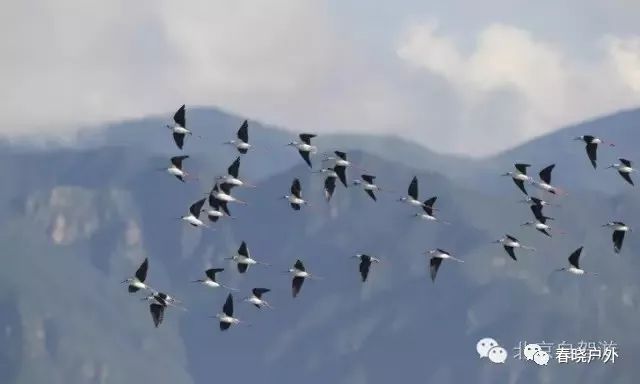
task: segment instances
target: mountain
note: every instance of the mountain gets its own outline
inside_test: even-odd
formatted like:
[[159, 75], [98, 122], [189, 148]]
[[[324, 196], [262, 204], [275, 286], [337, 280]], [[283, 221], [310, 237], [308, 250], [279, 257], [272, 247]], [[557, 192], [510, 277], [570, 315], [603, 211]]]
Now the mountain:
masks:
[[[230, 206], [235, 219], [222, 220], [213, 230], [194, 230], [175, 219], [210, 188], [213, 176], [221, 173], [237, 154], [219, 143], [230, 138], [242, 119], [204, 108], [188, 115], [194, 132], [204, 138], [189, 137], [184, 150], [192, 156], [184, 163], [200, 180], [182, 183], [156, 170], [177, 152], [160, 117], [110, 125], [97, 135], [82, 138], [79, 146], [46, 149], [2, 145], [0, 167], [6, 180], [0, 189], [2, 255], [0, 266], [0, 383], [210, 383], [212, 381], [389, 383], [400, 376], [403, 380], [436, 383], [633, 382], [639, 371], [632, 363], [640, 357], [640, 340], [635, 331], [640, 312], [639, 261], [634, 257], [640, 245], [633, 232], [628, 235], [621, 254], [613, 254], [609, 231], [599, 227], [603, 223], [617, 217], [633, 225], [640, 216], [640, 202], [634, 188], [626, 188], [621, 179], [613, 190], [595, 189], [587, 178], [577, 177], [575, 184], [558, 171], [557, 182], [571, 187], [570, 194], [547, 212], [556, 219], [550, 224], [568, 233], [555, 233], [553, 239], [518, 225], [531, 218], [511, 181], [487, 178], [514, 161], [515, 153], [537, 164], [556, 160], [560, 171], [572, 153], [569, 145], [575, 144], [577, 161], [590, 171], [579, 144], [562, 140], [586, 129], [619, 142], [617, 132], [640, 120], [637, 110], [540, 137], [540, 144], [529, 144], [484, 161], [440, 156], [398, 139], [341, 135], [318, 140], [323, 149], [348, 148], [352, 160], [378, 176], [378, 183], [386, 190], [373, 202], [361, 189], [339, 185], [330, 204], [322, 198], [322, 177], [311, 172], [292, 148], [283, 148], [292, 135], [252, 121], [250, 134], [256, 149], [242, 158], [241, 175], [258, 185], [255, 189], [238, 189], [233, 191], [250, 204]], [[551, 361], [546, 368], [510, 357], [503, 366], [478, 359], [474, 344], [482, 337], [495, 337], [511, 354], [518, 342], [617, 341], [621, 357], [614, 364], [561, 364]], [[169, 308], [160, 329], [154, 329], [142, 295], [130, 295], [120, 281], [133, 273], [145, 256], [149, 258], [149, 284], [184, 301], [187, 311]], [[212, 316], [219, 312], [227, 293], [190, 283], [212, 265], [227, 268], [218, 276], [223, 283], [241, 290], [235, 293], [236, 315], [251, 326], [238, 325], [223, 333]], [[413, 217], [414, 210], [394, 201], [403, 194], [410, 179], [417, 174], [422, 198], [438, 195], [437, 214], [452, 225], [429, 223]], [[291, 299], [290, 277], [280, 273], [302, 258], [308, 270], [322, 278], [305, 282], [299, 297]], [[466, 262], [444, 262], [434, 284], [428, 277], [426, 249], [445, 248]], [[304, 194], [313, 203], [297, 213], [278, 198], [287, 192], [293, 177], [300, 177]], [[566, 257], [583, 244], [582, 266], [599, 274], [582, 278], [551, 272], [566, 265]], [[244, 276], [227, 260], [245, 240], [255, 258], [272, 266], [253, 265]], [[536, 248], [535, 252], [518, 251], [518, 263], [511, 260], [499, 245], [490, 243], [507, 232]], [[357, 262], [349, 257], [361, 251], [382, 258], [382, 263], [372, 266], [369, 282], [360, 283]], [[266, 295], [274, 310], [259, 310], [241, 301], [254, 286], [273, 290]], [[619, 126], [605, 131], [598, 128], [622, 118]], [[591, 170], [591, 176], [605, 181], [607, 177]]]

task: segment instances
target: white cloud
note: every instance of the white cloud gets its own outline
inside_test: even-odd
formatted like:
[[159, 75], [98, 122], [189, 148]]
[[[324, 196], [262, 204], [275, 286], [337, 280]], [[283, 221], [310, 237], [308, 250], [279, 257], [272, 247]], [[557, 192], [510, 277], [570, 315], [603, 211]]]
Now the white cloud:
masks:
[[[397, 51], [397, 55], [413, 67], [426, 70], [445, 79], [455, 90], [461, 100], [462, 130], [484, 145], [476, 154], [489, 153], [527, 138], [547, 132], [569, 123], [622, 108], [637, 105], [640, 101], [639, 85], [640, 81], [640, 45], [637, 38], [626, 39], [609, 37], [600, 45], [605, 48], [597, 62], [584, 62], [570, 58], [563, 52], [562, 48], [535, 38], [530, 32], [511, 26], [500, 24], [489, 25], [478, 34], [475, 45], [470, 53], [465, 54], [453, 39], [443, 34], [435, 21], [415, 25], [409, 28]], [[485, 106], [493, 100], [504, 98], [505, 92], [516, 99], [516, 104], [506, 103], [504, 109], [494, 105], [493, 113], [497, 116], [487, 118]], [[504, 123], [499, 115], [513, 113], [513, 107], [517, 110], [515, 120], [509, 119]], [[458, 149], [471, 148], [471, 142], [463, 142]]]

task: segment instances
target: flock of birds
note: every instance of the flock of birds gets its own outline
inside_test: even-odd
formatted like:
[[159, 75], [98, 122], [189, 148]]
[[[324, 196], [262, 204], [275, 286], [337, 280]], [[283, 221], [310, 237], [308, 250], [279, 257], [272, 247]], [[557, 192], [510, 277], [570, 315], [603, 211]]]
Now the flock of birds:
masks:
[[[179, 218], [193, 227], [210, 228], [200, 216], [203, 212], [212, 224], [225, 217], [231, 217], [229, 203], [246, 204], [231, 194], [234, 187], [254, 187], [239, 178], [240, 160], [252, 147], [249, 142], [248, 123], [245, 119], [237, 132], [237, 138], [223, 143], [233, 146], [240, 154], [227, 169], [227, 175], [216, 177], [214, 185], [205, 197], [191, 204], [187, 214]], [[522, 226], [529, 226], [550, 237], [552, 229], [548, 222], [554, 219], [543, 214], [543, 209], [554, 204], [537, 197], [530, 196], [525, 185], [532, 185], [552, 195], [563, 194], [562, 190], [551, 183], [554, 163], [539, 171], [539, 181], [527, 174], [530, 164], [516, 163], [514, 171], [507, 172], [502, 176], [510, 176], [525, 197], [521, 202], [529, 204], [535, 220], [525, 222]], [[156, 328], [162, 323], [166, 307], [184, 308], [179, 300], [163, 292], [157, 291], [146, 283], [149, 261], [145, 259], [132, 277], [124, 280], [131, 294], [142, 290], [151, 293], [142, 299], [150, 302], [149, 309]], [[328, 202], [334, 194], [337, 179], [347, 188], [347, 168], [360, 168], [348, 159], [347, 152], [333, 151], [334, 155], [325, 157], [321, 163], [332, 162], [332, 166], [313, 171], [325, 175], [324, 196]], [[450, 224], [434, 216], [436, 197], [432, 197], [424, 201], [420, 201], [418, 179], [414, 176], [409, 185], [406, 195], [397, 200], [420, 210], [414, 215], [425, 220]], [[193, 136], [192, 131], [187, 128], [185, 104], [173, 116], [174, 123], [167, 126], [177, 147], [182, 151], [186, 136]], [[306, 279], [319, 278], [308, 271], [299, 258], [286, 272], [292, 276], [291, 286], [293, 299], [298, 296]], [[301, 133], [298, 141], [294, 140], [287, 145], [295, 148], [308, 166], [313, 169], [311, 155], [317, 154], [317, 147], [311, 143], [316, 134]], [[242, 242], [236, 254], [228, 258], [236, 264], [239, 273], [244, 274], [251, 265], [270, 265], [252, 258], [246, 242]], [[234, 314], [234, 296], [229, 293], [220, 313], [216, 315], [221, 330], [226, 330], [232, 325], [242, 323]], [[464, 262], [445, 250], [438, 248], [425, 252], [430, 258], [430, 276], [434, 283], [439, 269], [444, 260]], [[290, 205], [297, 212], [310, 203], [303, 197], [300, 180], [296, 178], [292, 182], [289, 194], [282, 196]], [[377, 201], [377, 193], [383, 191], [376, 183], [376, 176], [369, 174], [363, 174], [351, 184], [361, 187], [373, 201]], [[515, 249], [535, 251], [533, 247], [524, 245], [512, 235], [507, 234], [493, 243], [501, 244], [509, 257], [517, 261]], [[613, 230], [612, 239], [615, 253], [620, 252], [626, 232], [631, 231], [630, 227], [619, 221], [613, 221], [602, 225]], [[189, 156], [181, 155], [170, 158], [170, 167], [161, 169], [183, 182], [192, 176], [183, 168], [183, 163]], [[223, 288], [230, 291], [238, 291], [219, 282], [216, 276], [225, 268], [211, 268], [204, 271], [204, 277], [193, 282], [212, 288]], [[593, 167], [597, 168], [597, 149], [605, 141], [590, 135], [574, 138], [586, 144], [587, 155]], [[243, 301], [260, 308], [272, 308], [264, 297], [271, 289], [256, 287]], [[351, 256], [359, 261], [359, 271], [362, 282], [366, 282], [371, 265], [382, 260], [366, 254], [358, 254]], [[578, 275], [587, 273], [580, 265], [580, 257], [583, 247], [579, 247], [568, 258], [568, 267], [556, 269]], [[619, 163], [612, 164], [607, 168], [615, 168], [628, 184], [634, 185], [630, 174], [635, 171], [630, 160], [621, 158]], [[208, 201], [208, 208], [203, 208]]]

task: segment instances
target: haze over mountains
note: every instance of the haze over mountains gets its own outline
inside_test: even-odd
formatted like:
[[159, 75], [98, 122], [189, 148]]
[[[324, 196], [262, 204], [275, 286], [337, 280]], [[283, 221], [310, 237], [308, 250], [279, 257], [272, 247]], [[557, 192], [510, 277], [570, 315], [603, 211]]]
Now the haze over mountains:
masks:
[[[113, 124], [81, 140], [76, 147], [34, 148], [4, 144], [0, 164], [4, 177], [0, 195], [2, 253], [0, 271], [0, 383], [208, 383], [214, 380], [227, 382], [386, 383], [395, 381], [439, 383], [635, 382], [640, 356], [640, 337], [636, 332], [640, 314], [640, 264], [636, 256], [640, 243], [631, 231], [619, 256], [613, 253], [609, 231], [599, 225], [617, 218], [636, 228], [640, 222], [639, 192], [604, 167], [621, 155], [634, 160], [640, 140], [640, 110], [627, 111], [566, 128], [485, 160], [441, 155], [399, 138], [349, 135], [317, 137], [321, 152], [342, 148], [389, 190], [375, 204], [360, 188], [338, 186], [330, 205], [322, 197], [322, 176], [311, 174], [294, 149], [284, 147], [294, 134], [250, 121], [250, 137], [255, 149], [242, 158], [241, 176], [259, 187], [236, 191], [249, 206], [230, 206], [236, 220], [222, 220], [213, 232], [192, 230], [175, 219], [210, 188], [215, 176], [223, 173], [237, 154], [220, 143], [232, 137], [242, 119], [213, 109], [188, 110], [189, 127], [204, 138], [187, 138], [185, 168], [200, 177], [200, 181], [183, 184], [156, 169], [166, 165], [170, 156], [178, 154], [162, 117]], [[600, 363], [538, 366], [509, 358], [503, 366], [478, 359], [475, 348], [478, 338], [492, 336], [511, 352], [519, 341], [616, 341], [621, 355], [612, 366]], [[533, 172], [555, 162], [554, 181], [569, 193], [547, 212], [556, 219], [552, 224], [568, 233], [548, 238], [520, 224], [532, 216], [526, 205], [516, 202], [523, 197], [508, 178], [498, 177], [516, 162], [531, 162]], [[221, 333], [211, 315], [219, 312], [227, 293], [188, 283], [212, 265], [226, 267], [219, 280], [243, 290], [235, 295], [239, 300], [255, 286], [269, 287], [273, 311], [261, 311], [238, 301], [237, 316], [253, 325]], [[120, 282], [132, 273], [144, 257], [150, 257], [149, 284], [184, 300], [188, 312], [168, 310], [161, 328], [154, 329], [146, 304], [128, 294]], [[439, 216], [453, 224], [448, 226], [418, 221], [412, 210], [396, 202], [414, 175], [420, 179], [420, 198], [438, 195]], [[323, 280], [306, 282], [298, 299], [290, 299], [290, 278], [280, 273], [299, 258]], [[601, 148], [598, 170], [593, 171], [581, 144], [570, 139], [581, 134], [601, 135], [616, 144], [615, 148]], [[254, 266], [242, 277], [226, 260], [244, 239], [255, 257], [274, 266]], [[434, 285], [429, 279], [425, 249], [446, 248], [466, 263], [443, 265]], [[579, 278], [553, 273], [580, 244], [585, 246], [581, 264], [600, 276]], [[297, 213], [277, 198], [286, 193], [293, 178], [298, 176], [313, 205]], [[518, 263], [509, 259], [500, 246], [489, 243], [507, 233], [538, 249], [535, 253], [519, 252]], [[363, 251], [384, 260], [372, 268], [367, 284], [360, 283], [356, 261], [348, 257]], [[350, 180], [359, 175], [350, 169]]]

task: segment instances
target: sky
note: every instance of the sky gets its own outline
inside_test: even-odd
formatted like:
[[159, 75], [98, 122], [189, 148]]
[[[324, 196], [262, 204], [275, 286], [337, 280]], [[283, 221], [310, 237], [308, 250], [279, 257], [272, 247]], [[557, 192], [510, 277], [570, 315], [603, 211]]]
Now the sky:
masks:
[[179, 106], [216, 106], [234, 113], [299, 132], [349, 132], [399, 135], [440, 152], [484, 157], [569, 124], [640, 105], [640, 2], [633, 0], [601, 0], [527, 1], [521, 0], [449, 1], [279, 0], [230, 1], [114, 0], [27, 0], [6, 3], [0, 16], [0, 86], [5, 93], [0, 108], [2, 135], [66, 136], [80, 129], [91, 129], [103, 122], [162, 114], [170, 115]]

